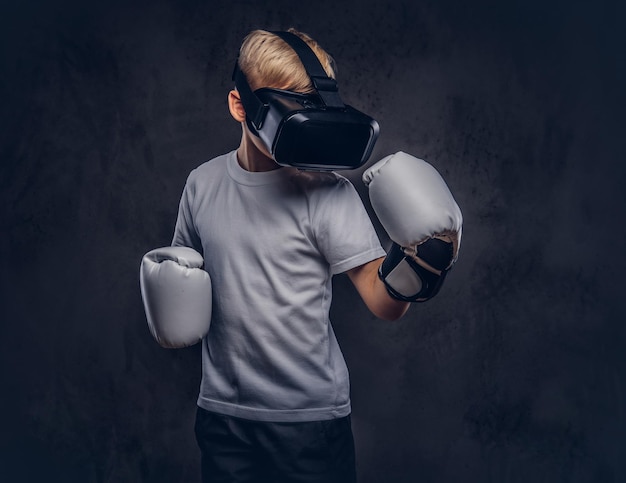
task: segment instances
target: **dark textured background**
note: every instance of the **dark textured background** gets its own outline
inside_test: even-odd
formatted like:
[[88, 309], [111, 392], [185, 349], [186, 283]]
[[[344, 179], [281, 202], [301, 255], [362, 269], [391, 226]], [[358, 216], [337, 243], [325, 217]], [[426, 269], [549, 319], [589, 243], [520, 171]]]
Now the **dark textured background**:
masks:
[[626, 356], [624, 273], [626, 38], [620, 2], [490, 0], [259, 2], [247, 1], [3, 2], [0, 14], [0, 200], [1, 204], [0, 337], [0, 481], [82, 482], [198, 482], [198, 456], [192, 430], [200, 370], [199, 347], [176, 351], [162, 350], [149, 336], [140, 300], [137, 271], [142, 253], [170, 242], [183, 180], [194, 166], [237, 145], [240, 130], [227, 113], [226, 98], [237, 47], [249, 29], [298, 27], [314, 36], [336, 57], [344, 99], [378, 118], [383, 131], [372, 160], [401, 149], [430, 160], [443, 174], [465, 213], [462, 256], [438, 299], [415, 307], [398, 323], [385, 323], [369, 315], [345, 276], [336, 277], [332, 317], [352, 374], [353, 416], [361, 482], [626, 482]]

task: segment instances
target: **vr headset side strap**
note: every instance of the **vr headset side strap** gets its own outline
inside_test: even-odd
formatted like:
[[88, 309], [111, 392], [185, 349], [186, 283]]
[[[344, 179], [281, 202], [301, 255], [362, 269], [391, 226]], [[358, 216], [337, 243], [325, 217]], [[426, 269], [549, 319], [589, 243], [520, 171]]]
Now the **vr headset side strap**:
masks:
[[264, 104], [253, 92], [250, 87], [245, 74], [241, 71], [237, 59], [233, 73], [232, 78], [239, 93], [245, 110], [248, 117], [256, 129], [261, 129], [266, 115], [269, 108], [269, 104]]
[[285, 31], [272, 31], [273, 34], [279, 37], [287, 43], [296, 53], [299, 57], [316, 90], [324, 103], [328, 107], [334, 107], [341, 108], [345, 107], [338, 93], [337, 82], [328, 76], [316, 55], [306, 42], [296, 35]]

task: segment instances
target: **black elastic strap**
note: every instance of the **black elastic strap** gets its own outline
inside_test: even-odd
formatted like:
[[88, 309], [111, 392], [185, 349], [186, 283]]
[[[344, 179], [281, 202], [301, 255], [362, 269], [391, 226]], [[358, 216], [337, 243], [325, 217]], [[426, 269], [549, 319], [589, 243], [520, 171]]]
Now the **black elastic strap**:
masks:
[[417, 246], [416, 254], [420, 258], [434, 268], [438, 270], [442, 271], [450, 267], [454, 257], [453, 252], [453, 244], [437, 238], [431, 238]]
[[320, 97], [327, 107], [345, 107], [338, 93], [337, 82], [328, 76], [319, 60], [313, 51], [306, 42], [296, 35], [289, 32], [279, 31], [270, 32], [279, 37], [284, 41], [296, 52]]
[[[412, 257], [406, 256], [402, 247], [394, 242], [382, 264], [379, 266], [378, 276], [384, 284], [388, 292], [392, 297], [402, 301], [413, 302], [424, 302], [434, 297], [440, 290], [451, 267], [441, 270], [441, 274], [437, 274], [428, 270], [416, 262]], [[403, 260], [407, 262], [410, 267], [418, 276], [422, 284], [422, 286], [419, 292], [410, 296], [406, 296], [398, 292], [395, 288], [391, 286], [387, 280], [387, 275], [395, 269]], [[432, 259], [429, 261], [442, 265], [443, 259], [436, 261]]]
[[261, 129], [264, 120], [269, 107], [269, 105], [262, 102], [253, 92], [250, 87], [246, 77], [239, 67], [238, 61], [237, 59], [232, 78], [239, 93], [246, 112], [247, 117], [256, 129]]
[[[345, 107], [339, 95], [336, 81], [328, 76], [318, 58], [306, 42], [296, 35], [289, 32], [273, 31], [272, 33], [283, 40], [296, 52], [322, 101], [328, 107], [336, 107], [341, 108]], [[270, 106], [262, 102], [252, 91], [245, 75], [240, 69], [238, 60], [236, 60], [232, 78], [239, 93], [246, 112], [249, 127], [252, 127], [251, 131], [256, 134], [256, 130], [261, 129], [268, 110]]]

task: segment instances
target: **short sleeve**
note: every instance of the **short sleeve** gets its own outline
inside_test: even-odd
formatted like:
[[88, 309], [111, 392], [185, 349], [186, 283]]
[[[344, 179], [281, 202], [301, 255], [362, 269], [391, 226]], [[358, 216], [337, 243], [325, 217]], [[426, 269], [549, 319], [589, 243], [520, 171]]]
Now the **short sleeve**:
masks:
[[345, 178], [338, 175], [337, 183], [323, 190], [317, 198], [317, 206], [314, 212], [313, 224], [316, 240], [321, 253], [329, 263], [332, 274], [338, 274], [359, 266], [385, 255], [373, 226], [360, 198], [353, 185]]
[[193, 217], [193, 205], [194, 193], [193, 184], [190, 176], [186, 183], [180, 200], [178, 214], [172, 242], [172, 246], [184, 246], [193, 248], [200, 253], [203, 254], [202, 244], [194, 224]]

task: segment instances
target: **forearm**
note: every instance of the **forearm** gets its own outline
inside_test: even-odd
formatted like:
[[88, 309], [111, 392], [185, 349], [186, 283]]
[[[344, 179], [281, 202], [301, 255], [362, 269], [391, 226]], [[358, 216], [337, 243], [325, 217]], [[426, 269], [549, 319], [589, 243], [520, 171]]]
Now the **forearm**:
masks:
[[378, 270], [384, 258], [380, 258], [348, 271], [347, 273], [369, 310], [379, 318], [390, 321], [397, 320], [405, 314], [410, 304], [406, 302], [395, 299], [390, 296], [384, 284], [380, 279], [378, 275]]

